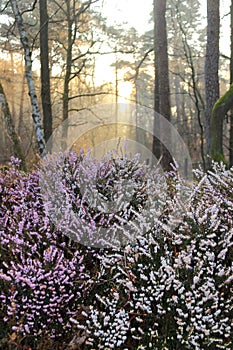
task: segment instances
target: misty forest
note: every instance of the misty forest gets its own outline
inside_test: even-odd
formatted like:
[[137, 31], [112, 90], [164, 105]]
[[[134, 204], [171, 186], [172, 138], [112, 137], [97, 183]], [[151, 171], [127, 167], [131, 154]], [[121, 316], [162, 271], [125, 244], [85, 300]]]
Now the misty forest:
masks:
[[233, 0], [127, 0], [0, 0], [0, 350], [63, 350], [96, 349], [209, 350], [233, 348], [233, 61]]

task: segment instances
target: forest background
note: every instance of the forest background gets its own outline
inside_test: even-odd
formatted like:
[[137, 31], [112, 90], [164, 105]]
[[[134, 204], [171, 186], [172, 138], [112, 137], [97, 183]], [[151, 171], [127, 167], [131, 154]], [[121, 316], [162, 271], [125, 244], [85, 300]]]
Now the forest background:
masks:
[[[232, 22], [232, 4], [231, 0], [209, 1], [188, 0], [148, 1], [139, 14], [141, 4], [137, 3], [134, 9], [129, 1], [116, 4], [112, 1], [93, 0], [85, 1], [68, 0], [30, 1], [9, 1], [1, 0], [0, 17], [1, 32], [0, 41], [1, 56], [0, 67], [1, 101], [0, 128], [0, 163], [5, 164], [13, 154], [23, 159], [25, 164], [34, 163], [36, 154], [43, 152], [44, 145], [48, 140], [54, 129], [71, 116], [96, 104], [125, 102], [136, 103], [155, 110], [167, 118], [176, 127], [189, 149], [194, 167], [199, 164], [208, 169], [208, 156], [212, 154], [213, 158], [233, 164], [233, 123], [230, 108], [219, 113], [211, 119], [214, 104], [229, 88], [232, 81], [232, 38], [231, 34]], [[157, 155], [155, 142], [149, 134], [143, 135], [136, 132], [134, 137]], [[78, 143], [85, 149], [99, 141], [90, 133]], [[30, 68], [35, 89], [33, 93], [28, 94]], [[22, 33], [19, 26], [19, 17], [22, 21], [26, 41], [22, 42]], [[33, 101], [32, 96], [37, 97], [37, 101]]]

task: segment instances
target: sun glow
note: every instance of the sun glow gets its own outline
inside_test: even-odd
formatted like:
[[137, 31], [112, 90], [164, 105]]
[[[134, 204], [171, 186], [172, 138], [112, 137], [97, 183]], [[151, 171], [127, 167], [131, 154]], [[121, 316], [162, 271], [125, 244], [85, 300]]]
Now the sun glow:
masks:
[[120, 81], [118, 84], [119, 97], [118, 100], [120, 102], [125, 102], [126, 99], [130, 99], [132, 95], [133, 89], [133, 84], [127, 81]]

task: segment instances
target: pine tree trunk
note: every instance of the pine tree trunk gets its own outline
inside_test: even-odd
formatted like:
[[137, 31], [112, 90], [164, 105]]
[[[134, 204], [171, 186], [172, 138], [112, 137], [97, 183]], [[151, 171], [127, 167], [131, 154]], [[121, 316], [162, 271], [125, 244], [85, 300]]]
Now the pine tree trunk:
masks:
[[159, 88], [158, 73], [157, 75], [158, 70], [158, 66], [157, 47], [157, 32], [156, 19], [156, 15], [155, 10], [156, 12], [155, 4], [155, 0], [154, 3], [154, 67], [155, 71], [154, 84], [154, 111], [155, 115], [153, 125], [153, 135], [152, 152], [158, 161], [159, 160], [161, 156], [161, 144], [159, 140], [160, 130], [159, 120], [160, 119], [156, 118], [156, 113], [159, 113]]
[[[206, 50], [205, 73], [205, 81], [206, 103], [206, 149], [207, 157], [210, 155], [211, 131], [210, 125], [211, 117], [212, 110], [215, 103], [219, 97], [219, 79], [218, 75], [219, 65], [219, 28], [220, 24], [219, 9], [219, 0], [207, 0], [207, 43]], [[210, 160], [211, 159], [207, 158], [207, 169], [210, 167]]]
[[[230, 83], [232, 86], [233, 82], [233, 0], [231, 2], [231, 7], [230, 11], [231, 15], [231, 50], [230, 67]], [[232, 108], [230, 115], [230, 135], [229, 146], [230, 150], [229, 159], [229, 164], [231, 168], [233, 165], [233, 110]]]
[[[155, 38], [155, 78], [155, 84], [157, 84], [157, 88], [155, 85], [155, 105], [155, 110], [158, 112], [170, 122], [170, 92], [169, 79], [168, 60], [167, 43], [166, 8], [166, 0], [154, 0], [154, 4]], [[154, 132], [156, 132], [156, 127], [159, 134], [159, 138], [161, 138], [160, 146], [162, 158], [162, 165], [165, 170], [169, 170], [171, 169], [170, 165], [172, 161], [172, 157], [168, 151], [164, 146], [162, 140], [164, 139], [169, 140], [171, 136], [167, 135], [163, 135], [165, 130], [161, 130], [160, 125], [156, 125], [154, 122]], [[153, 144], [154, 155], [158, 152], [157, 142], [155, 138]], [[157, 103], [160, 106], [157, 109]]]
[[70, 0], [66, 1], [67, 13], [67, 22], [68, 26], [67, 33], [67, 40], [66, 61], [66, 67], [64, 83], [63, 94], [63, 117], [62, 138], [62, 148], [64, 151], [67, 147], [68, 126], [69, 104], [69, 88], [71, 72], [72, 60], [72, 44], [73, 46], [72, 37], [72, 26], [71, 11], [71, 7]]
[[52, 134], [52, 110], [51, 106], [50, 87], [50, 80], [49, 61], [49, 57], [48, 52], [49, 54], [48, 39], [48, 23], [47, 4], [47, 0], [40, 0], [40, 51], [41, 73], [41, 96], [43, 112], [43, 124], [45, 141], [48, 141]]

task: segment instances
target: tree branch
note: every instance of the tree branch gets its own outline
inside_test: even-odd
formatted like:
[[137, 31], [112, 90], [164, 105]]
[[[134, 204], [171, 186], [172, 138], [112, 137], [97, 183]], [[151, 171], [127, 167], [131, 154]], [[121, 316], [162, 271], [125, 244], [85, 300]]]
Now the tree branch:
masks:
[[69, 97], [69, 100], [71, 100], [81, 97], [91, 97], [99, 95], [108, 95], [111, 93], [107, 92], [97, 92], [95, 93], [88, 93], [80, 94], [73, 96]]
[[34, 2], [31, 8], [29, 9], [27, 9], [21, 12], [21, 16], [25, 13], [34, 11], [35, 8], [37, 3], [37, 0], [34, 0]]
[[3, 9], [0, 10], [0, 13], [4, 13], [4, 12], [10, 3], [10, 0], [8, 1], [7, 2], [3, 8]]
[[226, 55], [221, 53], [220, 55], [223, 59], [224, 58], [228, 60], [232, 60], [231, 59], [230, 57]]

